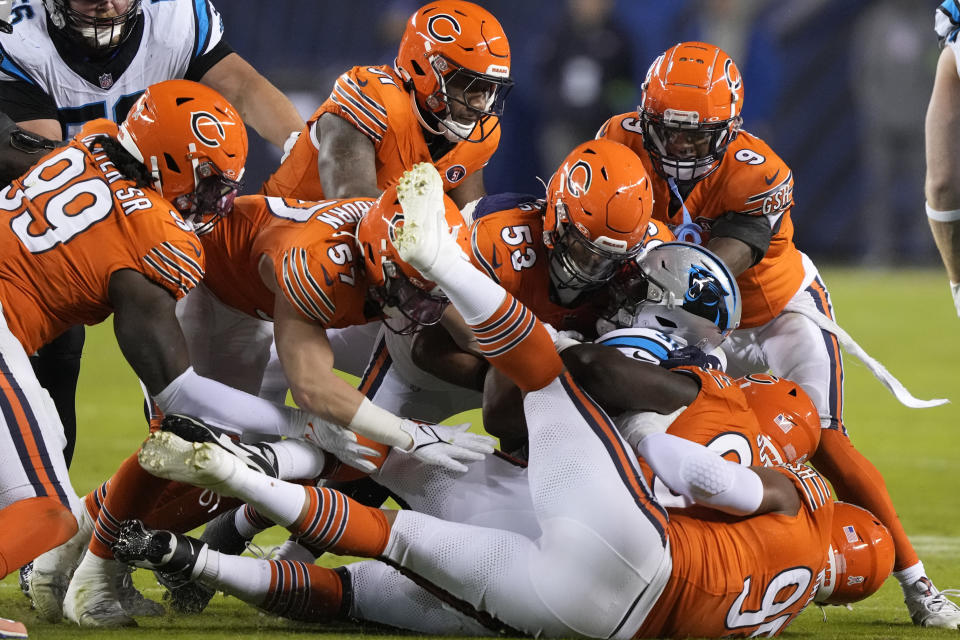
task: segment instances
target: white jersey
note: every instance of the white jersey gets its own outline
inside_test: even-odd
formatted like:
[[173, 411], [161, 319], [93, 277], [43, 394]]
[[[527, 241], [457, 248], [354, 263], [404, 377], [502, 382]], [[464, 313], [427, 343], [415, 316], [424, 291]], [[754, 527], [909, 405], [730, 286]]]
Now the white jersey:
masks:
[[83, 54], [49, 23], [41, 0], [20, 0], [12, 18], [13, 34], [0, 34], [0, 108], [17, 122], [35, 119], [58, 119], [61, 123], [65, 137], [72, 137], [83, 123], [96, 118], [106, 118], [119, 123], [147, 86], [161, 81], [184, 78], [197, 80], [215, 63], [232, 51], [223, 39], [222, 19], [209, 0], [155, 0], [142, 2], [142, 14], [129, 37], [107, 61], [85, 60]]

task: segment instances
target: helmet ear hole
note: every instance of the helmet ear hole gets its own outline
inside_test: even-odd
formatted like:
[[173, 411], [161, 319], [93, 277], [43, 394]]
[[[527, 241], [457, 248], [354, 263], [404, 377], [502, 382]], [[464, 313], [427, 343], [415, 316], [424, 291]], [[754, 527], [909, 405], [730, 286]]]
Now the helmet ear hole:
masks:
[[168, 169], [171, 171], [178, 173], [182, 173], [174, 158], [168, 153], [164, 152], [164, 159]]
[[410, 60], [410, 64], [415, 74], [421, 76], [425, 76], [426, 74], [421, 66], [414, 60]]
[[664, 317], [660, 316], [655, 316], [656, 320], [661, 326], [674, 329], [678, 328], [678, 325], [673, 321]]

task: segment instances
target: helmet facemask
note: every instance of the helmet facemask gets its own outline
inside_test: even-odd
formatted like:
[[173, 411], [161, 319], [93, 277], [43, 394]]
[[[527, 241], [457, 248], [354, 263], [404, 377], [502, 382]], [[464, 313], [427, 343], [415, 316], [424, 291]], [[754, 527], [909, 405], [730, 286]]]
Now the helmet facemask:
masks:
[[111, 52], [119, 46], [129, 37], [137, 23], [141, 10], [141, 0], [129, 0], [129, 7], [117, 16], [99, 17], [86, 14], [73, 8], [70, 4], [70, 0], [45, 0], [44, 3], [54, 26], [62, 30], [70, 39], [97, 54], [105, 54]]
[[[441, 55], [433, 55], [429, 61], [437, 80], [437, 90], [424, 99], [424, 106], [439, 120], [440, 130], [435, 132], [443, 135], [452, 142], [467, 140], [479, 142], [489, 137], [499, 125], [499, 120], [502, 115], [506, 97], [513, 85], [512, 79], [476, 72], [461, 66]], [[471, 138], [478, 126], [479, 136]]]
[[392, 261], [384, 261], [382, 265], [384, 278], [383, 286], [371, 288], [372, 297], [381, 307], [385, 316], [384, 324], [392, 331], [401, 335], [407, 335], [415, 333], [424, 327], [438, 323], [449, 301], [436, 286], [431, 293], [418, 287]]
[[231, 180], [222, 175], [212, 162], [199, 162], [194, 169], [196, 187], [194, 191], [174, 198], [173, 203], [187, 221], [192, 223], [196, 234], [203, 235], [209, 232], [220, 218], [225, 216], [232, 210], [234, 201], [242, 185], [242, 180]]
[[558, 221], [556, 237], [551, 243], [549, 269], [552, 291], [561, 305], [574, 305], [582, 293], [600, 288], [609, 282], [627, 260], [634, 258], [640, 251], [641, 245], [627, 247], [625, 242], [603, 237], [591, 240], [579, 230], [575, 224], [569, 223], [566, 207], [561, 201], [556, 204]]
[[667, 109], [662, 115], [640, 110], [640, 117], [645, 148], [651, 157], [654, 166], [659, 175], [666, 179], [673, 178], [679, 185], [692, 184], [706, 177], [718, 168], [729, 144], [736, 137], [741, 125], [741, 117], [737, 116], [725, 121], [700, 123], [697, 112], [686, 112]]

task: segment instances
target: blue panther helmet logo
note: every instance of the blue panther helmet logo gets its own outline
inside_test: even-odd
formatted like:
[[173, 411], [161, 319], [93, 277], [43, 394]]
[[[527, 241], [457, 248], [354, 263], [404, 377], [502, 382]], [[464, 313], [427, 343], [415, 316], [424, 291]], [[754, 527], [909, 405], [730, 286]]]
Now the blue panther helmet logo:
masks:
[[682, 308], [693, 314], [710, 320], [724, 332], [728, 327], [728, 307], [723, 303], [724, 299], [729, 293], [715, 276], [705, 266], [693, 264], [690, 268], [688, 274], [688, 288], [684, 296]]

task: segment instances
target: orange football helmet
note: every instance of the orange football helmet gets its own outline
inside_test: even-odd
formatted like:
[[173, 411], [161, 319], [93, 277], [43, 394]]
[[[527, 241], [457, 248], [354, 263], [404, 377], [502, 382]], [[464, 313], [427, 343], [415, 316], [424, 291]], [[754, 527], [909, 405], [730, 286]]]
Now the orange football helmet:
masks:
[[608, 282], [625, 262], [636, 257], [642, 250], [653, 208], [653, 197], [650, 181], [639, 157], [626, 146], [606, 139], [597, 139], [580, 144], [565, 159], [548, 184], [544, 214], [543, 241], [550, 252], [550, 273], [552, 292], [561, 304], [572, 303], [581, 292], [599, 287]]
[[762, 452], [772, 464], [800, 464], [809, 459], [816, 451], [820, 441], [821, 427], [818, 411], [806, 392], [795, 382], [762, 373], [749, 375], [736, 380], [760, 424], [763, 434], [771, 440], [773, 448], [764, 447]]
[[[437, 0], [418, 9], [409, 20], [400, 44], [394, 67], [415, 102], [414, 109], [427, 129], [452, 141], [467, 140], [477, 143], [489, 136], [498, 126], [506, 95], [514, 83], [510, 78], [510, 51], [507, 37], [497, 19], [484, 8], [463, 0]], [[431, 123], [423, 119], [424, 114], [437, 121]], [[478, 136], [473, 134], [479, 128]]]
[[154, 188], [190, 221], [198, 234], [207, 233], [216, 220], [230, 211], [241, 184], [247, 153], [247, 136], [244, 123], [232, 105], [216, 91], [204, 85], [186, 80], [171, 80], [151, 85], [133, 106], [119, 128], [118, 140], [125, 149], [146, 166], [151, 175]]
[[679, 184], [692, 184], [712, 173], [719, 165], [730, 142], [736, 138], [742, 122], [743, 84], [741, 75], [734, 61], [717, 46], [701, 42], [684, 42], [673, 46], [655, 60], [649, 69], [642, 87], [642, 98], [638, 109], [645, 147], [657, 172], [666, 179], [672, 178]]
[[[449, 300], [435, 283], [425, 279], [418, 271], [400, 258], [393, 244], [396, 230], [403, 225], [404, 215], [397, 196], [396, 186], [392, 186], [386, 190], [358, 223], [356, 233], [370, 289], [369, 297], [381, 307], [386, 318], [384, 324], [396, 333], [407, 334], [415, 332], [421, 327], [438, 323]], [[447, 224], [455, 231], [457, 240], [463, 250], [469, 250], [470, 242], [468, 227], [456, 205], [448, 196], [444, 195]]]
[[813, 600], [819, 604], [843, 605], [863, 600], [877, 591], [892, 571], [895, 553], [892, 537], [886, 527], [870, 512], [860, 507], [844, 502], [835, 502], [830, 543], [828, 554], [828, 563], [823, 582]]

